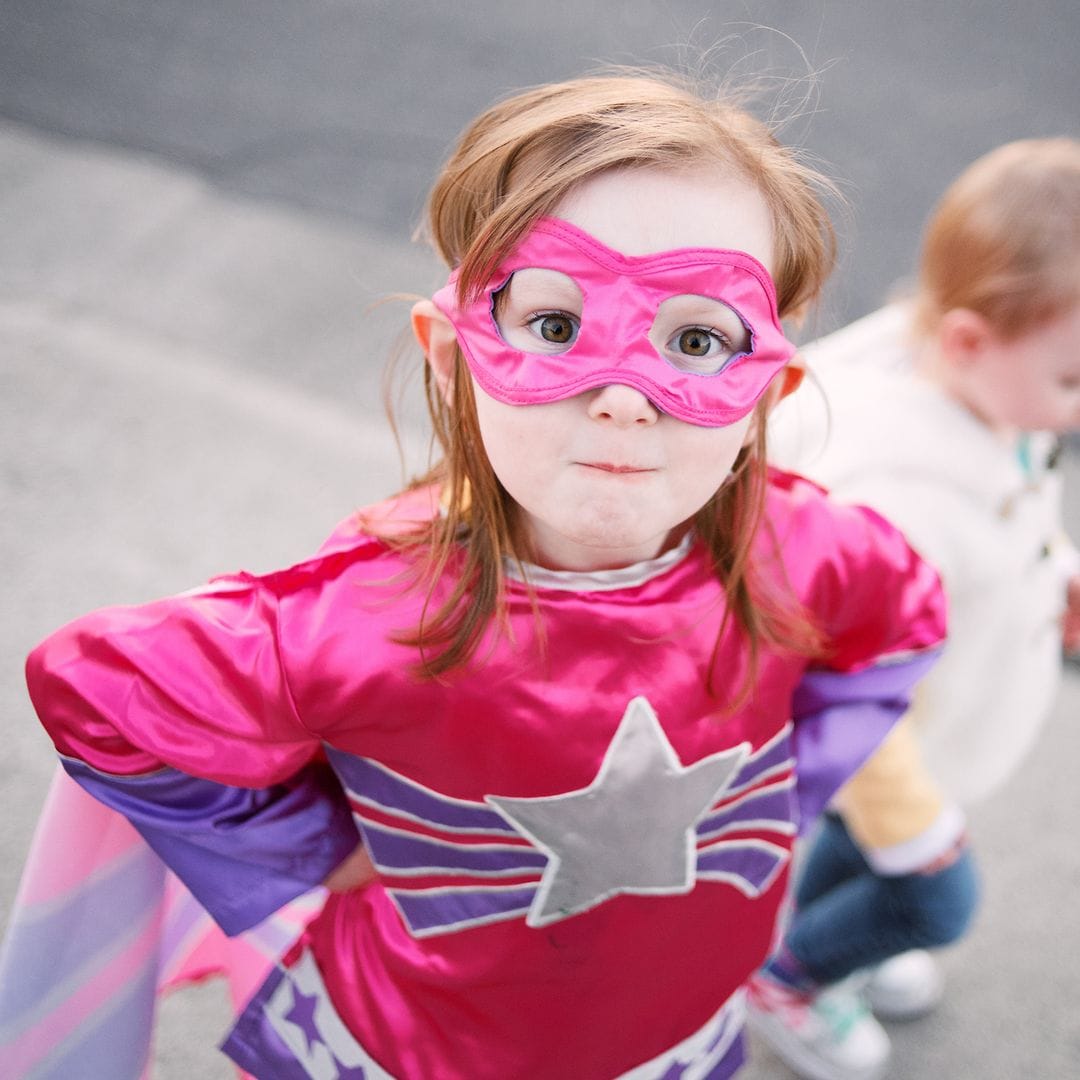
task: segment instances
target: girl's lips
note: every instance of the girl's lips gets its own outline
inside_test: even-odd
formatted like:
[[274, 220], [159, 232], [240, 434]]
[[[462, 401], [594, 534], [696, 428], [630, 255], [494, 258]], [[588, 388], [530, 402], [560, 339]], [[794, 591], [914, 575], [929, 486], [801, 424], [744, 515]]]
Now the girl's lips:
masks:
[[652, 468], [629, 465], [623, 465], [605, 462], [583, 462], [582, 464], [586, 467], [615, 474], [630, 474], [652, 472]]

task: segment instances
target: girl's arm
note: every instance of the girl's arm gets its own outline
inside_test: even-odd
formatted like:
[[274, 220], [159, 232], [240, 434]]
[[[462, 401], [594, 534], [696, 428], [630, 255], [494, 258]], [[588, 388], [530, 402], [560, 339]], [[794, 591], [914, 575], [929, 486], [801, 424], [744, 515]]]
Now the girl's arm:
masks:
[[358, 844], [350, 855], [334, 869], [322, 884], [331, 892], [347, 892], [361, 888], [376, 877], [377, 871], [363, 844]]
[[241, 932], [324, 879], [355, 849], [359, 838], [345, 797], [321, 755], [320, 746], [296, 714], [279, 654], [276, 599], [254, 579], [227, 579], [196, 592], [138, 607], [105, 609], [62, 628], [34, 650], [26, 663], [29, 694], [69, 773], [96, 798], [123, 813], [229, 934]]

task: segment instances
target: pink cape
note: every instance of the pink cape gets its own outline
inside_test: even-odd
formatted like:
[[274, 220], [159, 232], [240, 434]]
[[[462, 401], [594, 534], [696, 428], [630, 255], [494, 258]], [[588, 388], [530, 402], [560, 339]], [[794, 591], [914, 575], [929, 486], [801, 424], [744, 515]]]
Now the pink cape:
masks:
[[87, 794], [58, 766], [35, 833], [0, 954], [0, 1055], [6, 1075], [44, 1080], [70, 1080], [74, 1062], [93, 1060], [95, 1074], [121, 1080], [149, 1077], [157, 999], [166, 992], [214, 977], [225, 977], [236, 1013], [264, 980], [272, 966], [322, 906], [323, 890], [314, 890], [238, 937], [228, 939], [124, 817]]

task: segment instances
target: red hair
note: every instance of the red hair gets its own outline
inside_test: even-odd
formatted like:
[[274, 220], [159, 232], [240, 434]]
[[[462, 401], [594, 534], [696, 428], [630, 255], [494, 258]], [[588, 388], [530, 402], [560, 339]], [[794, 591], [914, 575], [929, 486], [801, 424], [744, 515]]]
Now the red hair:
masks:
[[[552, 211], [573, 188], [613, 168], [715, 169], [718, 176], [742, 178], [760, 192], [772, 215], [774, 277], [781, 317], [798, 318], [818, 295], [835, 260], [835, 236], [817, 191], [828, 184], [775, 139], [767, 127], [731, 100], [705, 96], [670, 78], [635, 73], [584, 78], [528, 90], [491, 107], [466, 129], [432, 189], [427, 206], [427, 236], [449, 267], [459, 267], [462, 298], [475, 293], [536, 219]], [[425, 368], [428, 405], [442, 460], [415, 485], [439, 483], [448, 512], [405, 542], [426, 552], [421, 571], [429, 589], [455, 558], [456, 585], [448, 598], [403, 639], [421, 649], [423, 671], [435, 676], [461, 665], [474, 653], [491, 619], [500, 617], [504, 558], [526, 561], [530, 553], [517, 508], [493, 472], [483, 449], [467, 367], [458, 349], [449, 402]], [[693, 518], [694, 529], [708, 549], [728, 599], [725, 622], [736, 619], [748, 635], [753, 662], [762, 640], [809, 652], [821, 651], [820, 637], [801, 611], [795, 613], [751, 579], [750, 554], [765, 498], [764, 406], [758, 406], [754, 441], [739, 454], [732, 476]]]
[[917, 302], [918, 330], [932, 334], [946, 311], [965, 308], [983, 316], [1006, 341], [1073, 309], [1080, 301], [1080, 141], [1065, 137], [1016, 141], [999, 147], [975, 161], [946, 190], [928, 221], [922, 245]]

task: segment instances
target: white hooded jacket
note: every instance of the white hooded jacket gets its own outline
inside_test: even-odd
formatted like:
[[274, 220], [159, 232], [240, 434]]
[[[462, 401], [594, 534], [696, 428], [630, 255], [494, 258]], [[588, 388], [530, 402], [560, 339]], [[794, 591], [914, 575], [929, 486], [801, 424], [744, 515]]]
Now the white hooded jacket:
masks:
[[949, 636], [943, 657], [920, 687], [912, 715], [925, 763], [946, 796], [966, 805], [993, 793], [1021, 764], [1053, 703], [1061, 672], [1061, 620], [1067, 577], [1077, 569], [1077, 554], [1061, 530], [1061, 479], [1053, 465], [1055, 440], [1044, 432], [1006, 441], [914, 369], [909, 337], [909, 314], [905, 305], [890, 305], [813, 344], [804, 353], [811, 373], [804, 387], [775, 410], [769, 433], [772, 460], [829, 488], [841, 501], [868, 505], [899, 526], [919, 552], [940, 570], [949, 600]]

